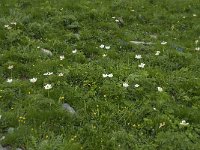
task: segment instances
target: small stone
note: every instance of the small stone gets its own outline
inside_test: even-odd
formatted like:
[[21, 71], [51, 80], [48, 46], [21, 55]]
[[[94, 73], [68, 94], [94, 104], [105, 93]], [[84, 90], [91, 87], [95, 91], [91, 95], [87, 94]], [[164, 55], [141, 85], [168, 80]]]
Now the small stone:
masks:
[[1, 144], [0, 146], [0, 150], [11, 150], [11, 147], [9, 146], [3, 147]]
[[130, 43], [138, 45], [151, 45], [155, 43], [150, 42], [138, 41], [130, 41]]
[[52, 56], [53, 55], [51, 51], [43, 48], [41, 48], [41, 52], [46, 55], [48, 56]]
[[13, 127], [9, 127], [8, 129], [8, 133], [11, 134], [14, 132], [14, 128]]
[[63, 109], [64, 109], [71, 113], [71, 114], [75, 114], [76, 113], [74, 109], [67, 103], [63, 103], [65, 104], [62, 104]]

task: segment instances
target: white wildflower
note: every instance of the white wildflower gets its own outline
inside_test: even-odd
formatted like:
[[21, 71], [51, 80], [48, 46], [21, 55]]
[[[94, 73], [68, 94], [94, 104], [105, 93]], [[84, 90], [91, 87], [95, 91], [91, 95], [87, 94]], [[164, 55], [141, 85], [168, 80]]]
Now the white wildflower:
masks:
[[9, 23], [12, 25], [16, 25], [18, 23], [14, 22]]
[[115, 22], [119, 22], [118, 18], [117, 20], [116, 18]]
[[60, 77], [64, 75], [63, 73], [59, 73], [58, 76], [60, 76]]
[[160, 51], [156, 51], [156, 54], [154, 55], [158, 56], [160, 53]]
[[123, 82], [123, 87], [127, 88], [128, 86], [129, 88], [129, 84], [125, 82], [124, 84]]
[[104, 57], [105, 57], [108, 55], [106, 54], [101, 55]]
[[200, 47], [196, 47], [195, 50], [198, 51], [200, 50]]
[[10, 26], [8, 25], [4, 25], [5, 28], [8, 28]]
[[144, 68], [145, 64], [144, 63], [140, 63], [142, 64], [138, 65], [138, 67], [143, 68]]
[[198, 15], [194, 14], [193, 13], [193, 17], [196, 17]]
[[37, 80], [37, 78], [31, 78], [33, 79], [29, 79], [31, 83], [35, 83]]
[[136, 60], [137, 59], [141, 59], [143, 57], [140, 55], [135, 55]]
[[133, 85], [137, 88], [141, 85], [138, 84]]
[[107, 76], [107, 74], [102, 74], [102, 75], [105, 79]]
[[168, 43], [164, 41], [163, 42], [162, 40], [161, 45], [166, 45]]
[[108, 74], [107, 77], [111, 77], [109, 78], [113, 77], [113, 74], [112, 73], [110, 74]]
[[13, 28], [8, 25], [4, 25], [5, 28], [9, 30]]
[[165, 122], [161, 123], [160, 122], [159, 128], [163, 127], [164, 125], [165, 127]]
[[54, 73], [52, 72], [46, 72], [48, 73], [44, 73], [43, 75], [48, 76], [48, 75], [52, 75]]
[[105, 46], [105, 49], [109, 50], [110, 48], [110, 46]]
[[9, 64], [8, 69], [12, 70], [10, 69], [13, 69], [13, 65], [10, 65]]
[[77, 49], [76, 49], [72, 51], [73, 54], [77, 53]]
[[7, 79], [7, 82], [10, 83], [14, 80], [12, 79]]
[[60, 58], [60, 60], [63, 60], [65, 58], [64, 55], [61, 55]]
[[183, 120], [180, 122], [180, 125], [186, 126], [190, 124], [185, 122], [187, 121]]
[[161, 92], [163, 91], [163, 88], [161, 87], [157, 87], [158, 91]]
[[102, 44], [98, 47], [102, 48], [106, 47]]
[[103, 74], [101, 75], [105, 78], [106, 77], [111, 77], [109, 78], [113, 77], [113, 76], [112, 72], [111, 74]]
[[52, 85], [51, 84], [47, 84], [43, 87], [47, 90], [48, 90], [52, 88]]

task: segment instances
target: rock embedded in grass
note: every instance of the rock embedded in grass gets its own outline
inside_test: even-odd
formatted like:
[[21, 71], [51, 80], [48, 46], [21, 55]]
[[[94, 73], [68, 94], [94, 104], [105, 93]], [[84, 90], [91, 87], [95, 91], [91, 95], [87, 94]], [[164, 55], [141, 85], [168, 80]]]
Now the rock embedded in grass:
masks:
[[9, 127], [7, 131], [10, 135], [11, 134], [14, 132], [14, 128], [13, 127]]
[[62, 103], [62, 108], [72, 114], [75, 114], [76, 113], [74, 109], [74, 108], [71, 107], [68, 103], [64, 103], [63, 105]]
[[0, 146], [0, 150], [10, 150], [13, 149], [9, 146], [3, 147], [1, 144]]
[[130, 41], [130, 43], [138, 45], [151, 45], [155, 43], [150, 42], [138, 41]]
[[41, 48], [41, 52], [47, 56], [52, 56], [53, 55], [51, 51], [43, 48]]

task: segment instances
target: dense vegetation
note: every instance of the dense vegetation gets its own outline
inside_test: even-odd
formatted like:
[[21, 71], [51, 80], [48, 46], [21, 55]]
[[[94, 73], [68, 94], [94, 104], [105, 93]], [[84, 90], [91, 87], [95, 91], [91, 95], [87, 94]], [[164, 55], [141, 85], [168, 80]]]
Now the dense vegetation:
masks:
[[196, 150], [200, 148], [200, 38], [200, 0], [194, 0], [105, 0], [0, 0], [0, 147], [8, 149], [47, 150], [118, 150], [143, 150], [147, 149], [170, 150]]

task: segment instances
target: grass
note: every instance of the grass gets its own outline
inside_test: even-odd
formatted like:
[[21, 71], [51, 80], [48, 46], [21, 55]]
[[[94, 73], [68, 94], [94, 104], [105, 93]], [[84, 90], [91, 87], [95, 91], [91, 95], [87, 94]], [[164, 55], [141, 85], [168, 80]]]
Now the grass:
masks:
[[[2, 147], [18, 148], [30, 150], [75, 150], [83, 149], [87, 150], [100, 149], [106, 150], [159, 149], [165, 150], [172, 149], [197, 150], [200, 146], [200, 77], [200, 55], [199, 51], [200, 29], [200, 4], [198, 0], [177, 1], [167, 0], [116, 0], [112, 1], [104, 0], [62, 0], [58, 1], [54, 0], [45, 1], [41, 0], [1, 0], [0, 5], [0, 114], [0, 142]], [[66, 102], [76, 111], [74, 115], [61, 106]], [[134, 44], [129, 41], [153, 42], [153, 44]], [[47, 84], [51, 84], [52, 88], [47, 90], [43, 87]], [[146, 64], [143, 69], [137, 66], [142, 63]], [[38, 78], [34, 84], [29, 80], [33, 78]], [[99, 48], [101, 44], [111, 47], [103, 48]], [[141, 55], [142, 59], [136, 59], [135, 55]], [[127, 83], [129, 87], [123, 87], [123, 83]], [[53, 71], [52, 75], [43, 75]], [[47, 53], [40, 51], [47, 48]], [[159, 55], [155, 55], [156, 51], [160, 51]], [[62, 61], [59, 56], [65, 56]], [[110, 75], [104, 78], [103, 74]], [[9, 84], [8, 79], [13, 79]], [[168, 42], [164, 45], [160, 43]], [[140, 87], [135, 87], [136, 83]]]

